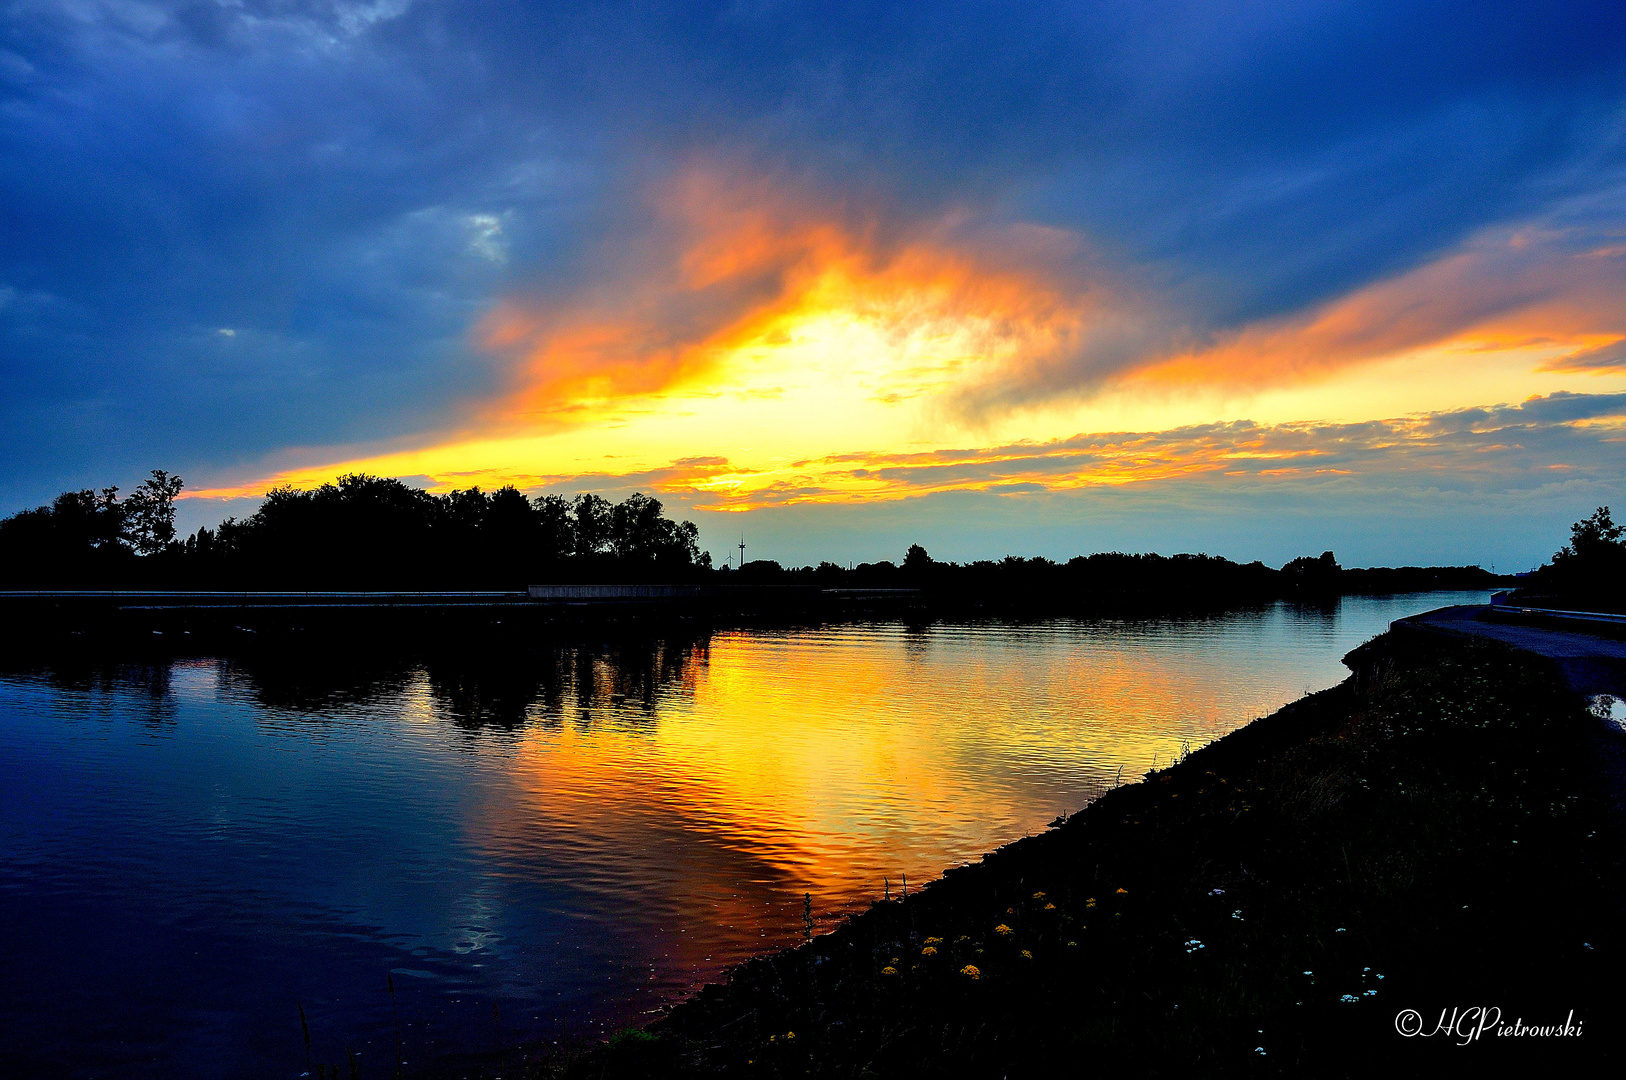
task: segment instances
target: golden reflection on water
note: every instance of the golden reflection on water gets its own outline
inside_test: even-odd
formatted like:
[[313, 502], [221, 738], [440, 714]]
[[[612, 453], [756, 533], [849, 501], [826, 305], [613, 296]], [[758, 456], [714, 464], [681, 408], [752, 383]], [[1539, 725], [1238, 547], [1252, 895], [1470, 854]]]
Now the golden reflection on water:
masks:
[[[488, 1047], [494, 1008], [542, 1033], [557, 1021], [611, 1031], [747, 957], [798, 938], [805, 892], [822, 926], [909, 880], [912, 888], [1083, 805], [1123, 774], [1123, 780], [1344, 675], [1337, 658], [1396, 618], [1484, 594], [1345, 599], [1326, 611], [1283, 604], [1203, 619], [956, 626], [852, 625], [653, 640], [634, 631], [587, 642], [521, 639], [429, 644], [415, 656], [320, 648], [106, 665], [72, 660], [0, 674], [2, 872], [23, 887], [0, 890], [0, 912], [22, 927], [55, 917], [81, 949], [37, 948], [28, 983], [53, 977], [83, 1008], [35, 1008], [58, 997], [17, 993], [8, 1020], [64, 1047], [217, 1046], [247, 1030], [284, 1049], [288, 1002], [303, 1001], [323, 1039], [393, 1046], [396, 1018], [378, 977], [392, 971], [406, 1011], [469, 1051]], [[153, 986], [175, 991], [158, 1017], [146, 1004]]]
[[800, 934], [801, 896], [809, 892], [821, 924], [908, 882], [915, 886], [1078, 808], [1112, 784], [1120, 766], [1128, 783], [1150, 767], [1297, 697], [1305, 688], [1304, 657], [1262, 654], [1262, 634], [1275, 639], [1283, 629], [1234, 615], [1212, 624], [1055, 624], [1017, 628], [847, 627], [829, 630], [725, 633], [688, 652], [651, 695], [618, 691], [612, 666], [592, 661], [522, 735], [501, 783], [493, 786], [470, 828], [470, 840], [511, 872], [562, 874], [593, 899], [587, 906], [616, 929], [667, 935], [650, 962], [658, 983], [687, 971], [698, 974]]

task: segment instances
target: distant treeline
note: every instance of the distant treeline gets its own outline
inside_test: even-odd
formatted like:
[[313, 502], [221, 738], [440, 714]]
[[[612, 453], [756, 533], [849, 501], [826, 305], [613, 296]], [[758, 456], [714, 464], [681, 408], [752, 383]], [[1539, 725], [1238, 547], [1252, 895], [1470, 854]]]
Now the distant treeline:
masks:
[[913, 545], [900, 565], [885, 561], [848, 568], [827, 562], [815, 567], [787, 569], [774, 562], [748, 562], [737, 576], [740, 582], [819, 585], [829, 588], [917, 588], [937, 607], [965, 606], [987, 609], [1035, 609], [1218, 606], [1288, 597], [1315, 601], [1349, 593], [1384, 593], [1449, 589], [1489, 589], [1501, 579], [1477, 566], [1343, 569], [1330, 552], [1294, 559], [1278, 570], [1257, 561], [1243, 564], [1208, 554], [1130, 554], [1114, 552], [1077, 556], [1067, 561], [1011, 556], [962, 564], [936, 561], [920, 545]]
[[538, 583], [648, 581], [916, 590], [934, 606], [984, 609], [1154, 606], [1203, 607], [1294, 597], [1312, 600], [1350, 593], [1489, 588], [1499, 579], [1478, 567], [1342, 569], [1331, 552], [1292, 560], [1279, 569], [1212, 556], [1103, 553], [1057, 561], [1014, 556], [962, 564], [936, 561], [918, 544], [898, 563], [884, 561], [844, 567], [831, 562], [790, 570], [767, 560], [719, 570], [699, 547], [695, 524], [668, 518], [659, 500], [638, 493], [616, 504], [595, 495], [528, 497], [512, 487], [433, 494], [392, 479], [350, 474], [313, 490], [273, 489], [252, 516], [177, 537], [173, 502], [182, 489], [181, 478], [157, 470], [137, 490], [121, 500], [115, 488], [67, 492], [48, 505], [0, 520], [0, 587], [15, 589], [520, 589]]

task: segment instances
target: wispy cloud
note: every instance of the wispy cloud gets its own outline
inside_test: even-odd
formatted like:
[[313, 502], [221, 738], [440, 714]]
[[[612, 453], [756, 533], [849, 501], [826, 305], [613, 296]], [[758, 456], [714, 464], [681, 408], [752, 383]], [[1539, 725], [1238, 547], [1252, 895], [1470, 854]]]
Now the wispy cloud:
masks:
[[1405, 273], [1363, 287], [1307, 311], [1215, 331], [1184, 322], [1178, 309], [1148, 301], [1137, 310], [1128, 330], [1081, 341], [1076, 351], [1035, 352], [987, 371], [959, 394], [974, 409], [1021, 406], [1099, 389], [1106, 381], [1135, 385], [1257, 389], [1323, 380], [1350, 366], [1438, 349], [1479, 352], [1519, 349], [1547, 351], [1547, 370], [1604, 372], [1626, 369], [1626, 312], [1619, 299], [1626, 294], [1626, 248], [1619, 244], [1614, 221], [1570, 225], [1551, 221], [1487, 230], [1453, 251]]
[[1626, 338], [1595, 348], [1586, 348], [1554, 358], [1545, 365], [1545, 370], [1558, 371], [1601, 373], [1610, 372], [1626, 372]]

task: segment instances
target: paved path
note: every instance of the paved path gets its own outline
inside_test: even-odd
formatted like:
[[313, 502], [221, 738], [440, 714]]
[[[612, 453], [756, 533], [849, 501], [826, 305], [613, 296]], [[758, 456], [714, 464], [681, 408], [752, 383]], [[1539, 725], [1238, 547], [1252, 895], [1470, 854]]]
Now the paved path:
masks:
[[[1606, 694], [1626, 700], [1626, 640], [1593, 635], [1549, 623], [1538, 625], [1517, 621], [1517, 616], [1492, 617], [1492, 608], [1481, 606], [1447, 607], [1394, 622], [1395, 627], [1456, 634], [1470, 634], [1499, 640], [1554, 660], [1568, 686], [1586, 699]], [[1614, 706], [1614, 722], [1601, 718], [1592, 739], [1592, 761], [1597, 768], [1602, 794], [1617, 836], [1626, 844], [1626, 731], [1618, 721], [1623, 708], [1618, 701]]]
[[1626, 699], [1626, 640], [1599, 636], [1578, 630], [1560, 629], [1551, 624], [1533, 624], [1492, 617], [1493, 608], [1486, 606], [1461, 606], [1443, 608], [1397, 621], [1394, 625], [1458, 634], [1470, 634], [1496, 639], [1554, 660], [1571, 689], [1588, 698], [1603, 693]]

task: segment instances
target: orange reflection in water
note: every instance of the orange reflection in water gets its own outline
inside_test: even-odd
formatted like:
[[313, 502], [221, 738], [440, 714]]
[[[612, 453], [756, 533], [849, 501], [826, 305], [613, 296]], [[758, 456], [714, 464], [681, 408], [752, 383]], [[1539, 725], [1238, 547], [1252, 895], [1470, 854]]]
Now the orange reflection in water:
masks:
[[[550, 722], [529, 726], [468, 830], [474, 844], [510, 873], [563, 879], [582, 894], [595, 930], [642, 938], [651, 988], [660, 997], [714, 975], [726, 964], [799, 937], [804, 892], [822, 925], [900, 885], [905, 874], [914, 887], [1081, 806], [1112, 783], [1121, 765], [1126, 783], [1176, 754], [1184, 740], [1197, 745], [1339, 676], [1325, 617], [1284, 635], [1280, 610], [1198, 624], [1112, 623], [913, 630], [895, 626], [720, 634], [692, 655], [685, 673], [640, 702], [618, 703], [598, 685], [557, 702]], [[1275, 639], [1286, 636], [1301, 642], [1284, 653]]]

